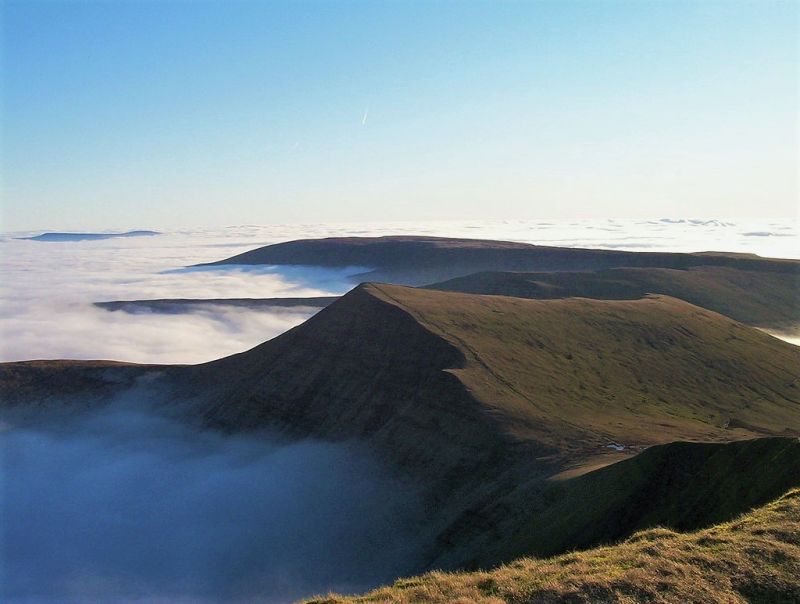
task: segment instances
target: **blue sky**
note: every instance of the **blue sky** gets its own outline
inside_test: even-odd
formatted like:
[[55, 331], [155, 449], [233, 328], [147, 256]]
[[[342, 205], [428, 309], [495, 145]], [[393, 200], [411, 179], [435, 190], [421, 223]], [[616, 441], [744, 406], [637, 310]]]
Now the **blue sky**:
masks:
[[99, 2], [5, 2], [3, 9], [3, 173], [2, 230], [131, 228], [319, 221], [690, 216], [697, 217], [789, 217], [797, 215], [798, 14], [794, 2], [597, 2]]

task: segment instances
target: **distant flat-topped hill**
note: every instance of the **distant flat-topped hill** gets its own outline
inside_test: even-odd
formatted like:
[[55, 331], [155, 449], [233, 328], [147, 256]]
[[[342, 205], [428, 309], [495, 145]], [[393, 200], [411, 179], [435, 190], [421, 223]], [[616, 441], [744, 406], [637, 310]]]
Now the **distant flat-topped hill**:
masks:
[[81, 241], [100, 240], [116, 238], [123, 238], [149, 236], [159, 235], [160, 233], [153, 231], [139, 230], [120, 233], [82, 233], [60, 232], [50, 232], [35, 236], [20, 238], [34, 241], [53, 242], [62, 242]]
[[784, 272], [798, 274], [800, 263], [792, 260], [770, 259], [749, 255], [709, 252], [694, 254], [549, 247], [510, 242], [413, 236], [390, 236], [386, 237], [355, 237], [300, 240], [270, 245], [215, 262], [210, 265], [240, 264], [303, 265], [334, 267], [366, 267], [370, 270], [355, 277], [359, 281], [382, 281], [410, 285], [422, 285], [482, 271], [581, 271], [623, 267], [647, 267], [688, 268], [698, 266], [721, 266], [751, 270]]
[[782, 272], [749, 270], [720, 266], [701, 266], [683, 270], [662, 268], [624, 268], [587, 272], [536, 273], [506, 272], [482, 272], [431, 285], [430, 288], [451, 291], [541, 299], [580, 297], [604, 299], [637, 299], [649, 294], [666, 294], [718, 312], [745, 323], [774, 330], [795, 329], [800, 325], [800, 272], [788, 274]]
[[242, 308], [253, 310], [291, 308], [323, 308], [329, 305], [339, 297], [333, 296], [321, 296], [301, 298], [292, 297], [282, 298], [253, 298], [171, 299], [119, 300], [113, 301], [95, 302], [94, 305], [109, 311], [121, 311], [129, 313], [149, 312], [167, 314], [181, 314], [191, 312], [200, 308], [215, 306]]

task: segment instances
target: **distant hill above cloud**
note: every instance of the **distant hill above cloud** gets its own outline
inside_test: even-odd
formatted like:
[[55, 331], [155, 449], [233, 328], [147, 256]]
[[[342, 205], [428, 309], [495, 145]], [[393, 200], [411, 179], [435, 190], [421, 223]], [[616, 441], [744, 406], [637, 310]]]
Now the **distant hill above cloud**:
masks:
[[102, 240], [116, 238], [121, 238], [151, 236], [159, 235], [160, 233], [155, 231], [141, 230], [119, 233], [82, 233], [60, 232], [50, 232], [35, 236], [18, 238], [27, 240], [49, 242], [74, 242], [81, 241]]
[[178, 314], [189, 313], [199, 309], [222, 306], [258, 310], [305, 308], [324, 308], [339, 298], [335, 296], [320, 296], [300, 298], [293, 297], [283, 298], [225, 298], [203, 299], [160, 299], [122, 300], [95, 302], [95, 306], [112, 312], [119, 311], [130, 313], [148, 312], [166, 314]]
[[756, 256], [715, 252], [689, 253], [647, 252], [541, 246], [515, 242], [414, 236], [388, 236], [384, 237], [350, 237], [298, 240], [263, 247], [206, 265], [245, 265], [299, 265], [333, 267], [354, 266], [372, 267], [371, 271], [353, 276], [357, 281], [383, 281], [407, 285], [422, 285], [483, 271], [587, 271], [623, 267], [654, 267], [684, 269], [699, 266], [720, 266], [750, 270], [777, 272], [796, 272], [800, 267], [800, 261], [763, 258]]

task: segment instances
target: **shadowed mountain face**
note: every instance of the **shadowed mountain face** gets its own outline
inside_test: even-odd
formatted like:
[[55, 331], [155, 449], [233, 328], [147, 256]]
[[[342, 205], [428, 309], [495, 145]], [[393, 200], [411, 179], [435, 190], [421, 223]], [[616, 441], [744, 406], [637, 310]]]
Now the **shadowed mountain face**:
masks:
[[526, 298], [549, 299], [580, 297], [603, 299], [637, 299], [649, 294], [665, 294], [720, 313], [747, 324], [779, 330], [797, 328], [800, 324], [800, 272], [788, 273], [705, 266], [682, 270], [659, 268], [625, 268], [576, 273], [541, 273], [485, 272], [457, 278], [428, 286], [433, 289], [479, 294], [502, 295]]
[[662, 267], [683, 269], [698, 266], [720, 266], [752, 270], [798, 274], [800, 265], [797, 261], [768, 259], [748, 255], [707, 252], [695, 254], [634, 252], [539, 246], [509, 242], [412, 236], [336, 238], [292, 241], [263, 247], [216, 262], [211, 265], [240, 264], [303, 265], [332, 267], [341, 266], [371, 266], [374, 271], [354, 276], [359, 281], [382, 281], [410, 285], [422, 285], [482, 271], [583, 271], [622, 267]]
[[[609, 474], [592, 487], [546, 488], [546, 479], [567, 472], [567, 484], [583, 484], [580, 474], [648, 446], [680, 440], [728, 442], [756, 437], [800, 435], [800, 349], [714, 313], [669, 297], [655, 296], [637, 300], [540, 300], [474, 295], [382, 285], [360, 286], [298, 327], [245, 353], [198, 366], [164, 367], [76, 362], [11, 363], [0, 366], [4, 405], [17, 408], [33, 401], [100, 405], [137, 387], [159, 393], [156, 408], [228, 432], [274, 429], [287, 438], [361, 442], [381, 461], [418, 485], [431, 510], [425, 528], [427, 565], [489, 564], [522, 553], [562, 549], [621, 536], [654, 520], [691, 523], [660, 495], [643, 496], [634, 515], [626, 517], [633, 498], [656, 487], [645, 476], [660, 476], [695, 492], [702, 482], [680, 481], [674, 469], [696, 463], [670, 454], [661, 469], [642, 472], [636, 492], [627, 490], [635, 473]], [[608, 500], [596, 506], [610, 532], [574, 533], [565, 527], [547, 536], [530, 510], [572, 509], [587, 490], [608, 493]], [[794, 479], [782, 474], [769, 483], [740, 475], [753, 494], [770, 494]], [[699, 461], [693, 473], [703, 477], [706, 461]], [[498, 545], [486, 548], [486, 538]], [[611, 443], [624, 451], [611, 452]]]
[[508, 438], [484, 425], [481, 405], [473, 399], [455, 376], [444, 370], [464, 363], [461, 351], [425, 328], [402, 308], [383, 299], [376, 287], [359, 287], [300, 326], [248, 352], [187, 369], [190, 384], [196, 387], [205, 408], [204, 421], [231, 430], [277, 422], [297, 437], [311, 435], [336, 440], [365, 439], [396, 464], [442, 477], [461, 476], [487, 456], [500, 455], [508, 445]]

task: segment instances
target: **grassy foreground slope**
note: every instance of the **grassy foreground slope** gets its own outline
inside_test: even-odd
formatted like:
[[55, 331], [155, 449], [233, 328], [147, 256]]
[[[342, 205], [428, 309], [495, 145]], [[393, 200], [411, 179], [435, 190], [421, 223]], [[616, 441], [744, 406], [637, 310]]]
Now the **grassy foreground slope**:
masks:
[[791, 603], [800, 600], [800, 490], [795, 488], [773, 502], [729, 522], [684, 535], [660, 527], [641, 532], [617, 545], [568, 554], [549, 559], [521, 559], [490, 572], [452, 573], [433, 572], [419, 577], [399, 580], [393, 585], [359, 597], [328, 596], [311, 600], [317, 604], [339, 604], [365, 602], [494, 604], [515, 603], [609, 603], [632, 604], [638, 602], [679, 603]]
[[697, 266], [720, 266], [758, 271], [798, 274], [800, 261], [763, 258], [753, 255], [718, 252], [688, 253], [645, 252], [539, 246], [514, 242], [417, 236], [387, 236], [383, 237], [350, 237], [298, 240], [266, 246], [215, 262], [210, 265], [244, 264], [304, 265], [334, 267], [361, 267], [360, 281], [382, 281], [410, 285], [422, 285], [482, 271], [575, 271], [598, 270], [616, 267], [654, 267], [687, 268]]
[[433, 289], [481, 294], [502, 295], [539, 299], [582, 297], [602, 299], [635, 299], [650, 294], [665, 294], [720, 313], [747, 324], [776, 330], [797, 328], [800, 324], [800, 272], [793, 274], [775, 272], [744, 270], [736, 268], [702, 266], [683, 270], [664, 268], [622, 268], [589, 272], [534, 273], [504, 272], [482, 272], [427, 286]]

